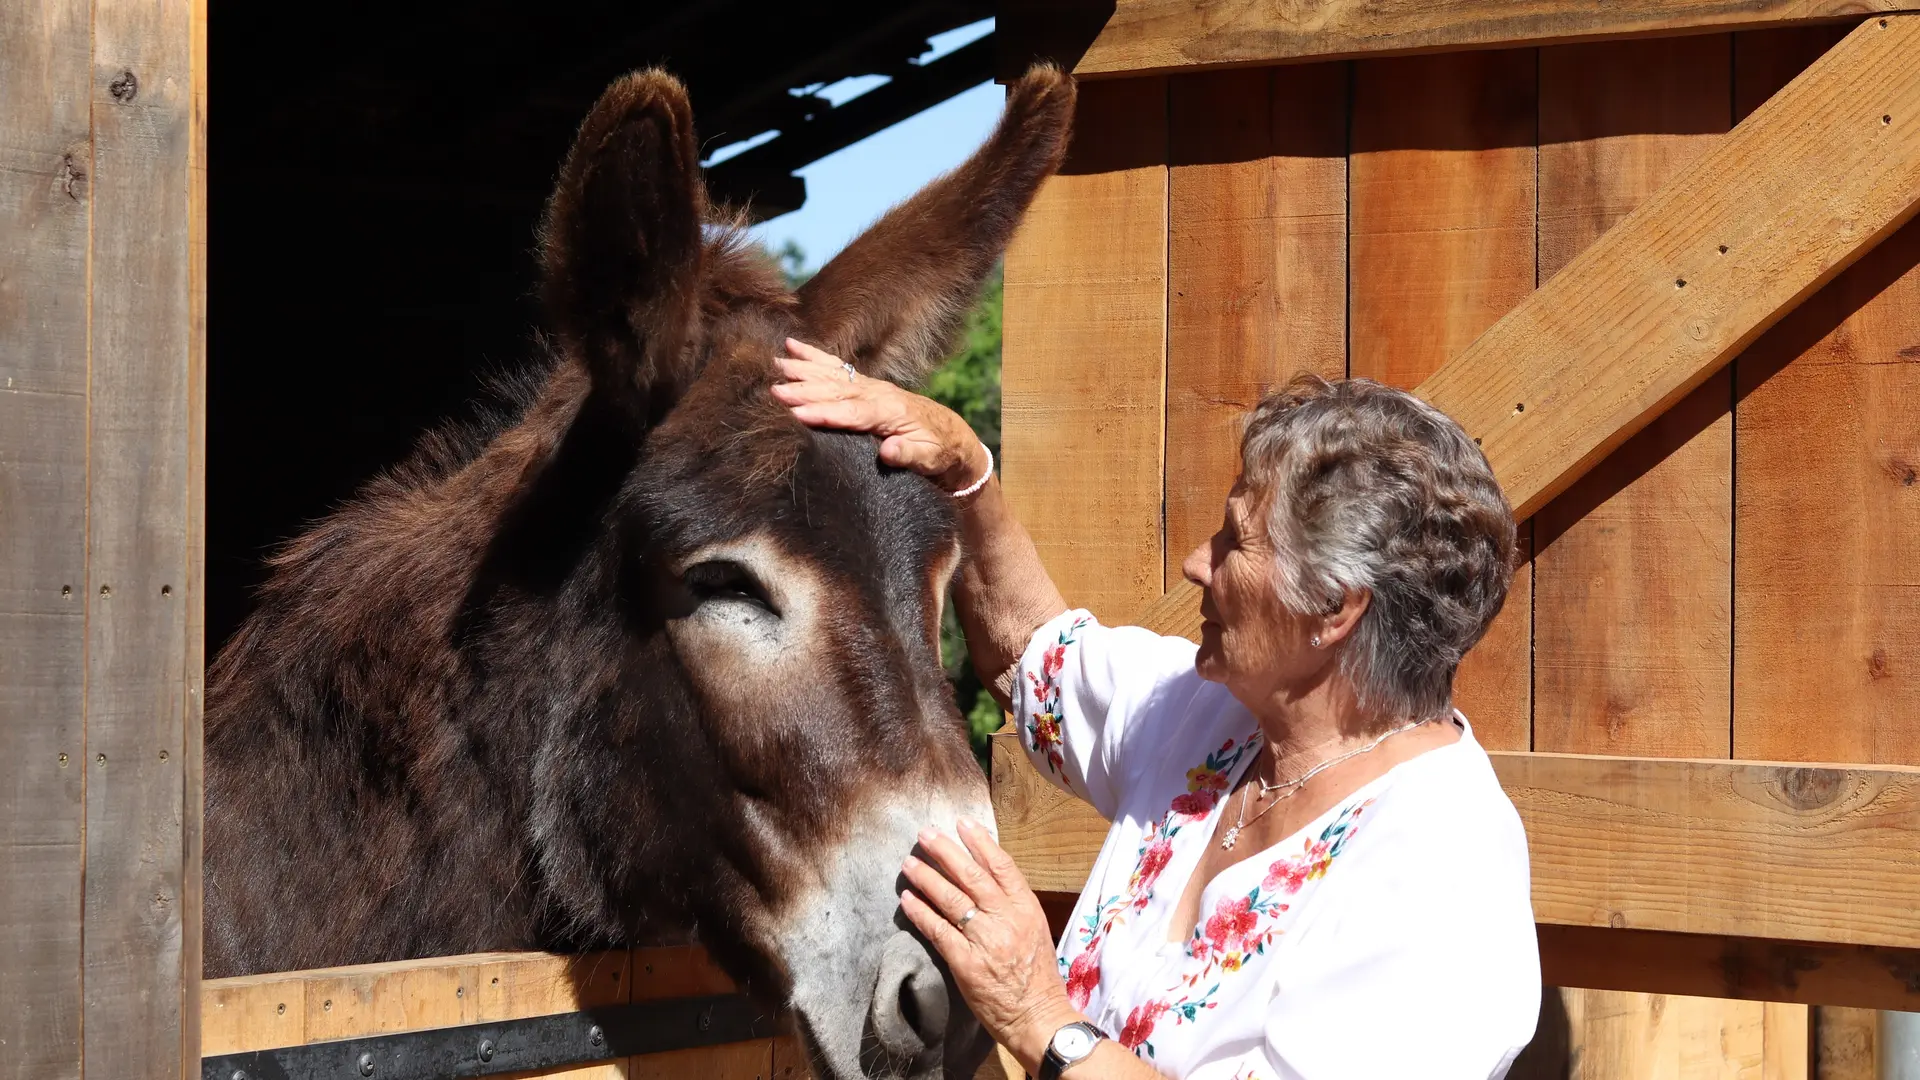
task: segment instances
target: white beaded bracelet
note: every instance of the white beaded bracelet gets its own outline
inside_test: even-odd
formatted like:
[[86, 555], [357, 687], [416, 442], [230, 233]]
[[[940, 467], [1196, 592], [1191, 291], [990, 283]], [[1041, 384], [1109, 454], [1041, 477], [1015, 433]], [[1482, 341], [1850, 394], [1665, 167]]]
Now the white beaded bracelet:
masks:
[[967, 487], [959, 491], [950, 493], [953, 498], [964, 498], [977, 492], [985, 486], [994, 473], [994, 460], [991, 450], [982, 443], [982, 449], [986, 452], [988, 460], [985, 470], [979, 478]]

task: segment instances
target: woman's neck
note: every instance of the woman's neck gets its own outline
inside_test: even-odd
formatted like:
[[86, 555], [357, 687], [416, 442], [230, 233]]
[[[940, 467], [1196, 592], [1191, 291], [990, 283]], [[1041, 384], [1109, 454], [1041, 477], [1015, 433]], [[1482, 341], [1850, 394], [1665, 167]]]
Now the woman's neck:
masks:
[[1364, 709], [1340, 680], [1327, 679], [1299, 693], [1280, 692], [1271, 696], [1255, 714], [1268, 749], [1262, 771], [1275, 774], [1261, 777], [1269, 782], [1290, 779], [1316, 764], [1376, 738], [1388, 725], [1379, 717]]

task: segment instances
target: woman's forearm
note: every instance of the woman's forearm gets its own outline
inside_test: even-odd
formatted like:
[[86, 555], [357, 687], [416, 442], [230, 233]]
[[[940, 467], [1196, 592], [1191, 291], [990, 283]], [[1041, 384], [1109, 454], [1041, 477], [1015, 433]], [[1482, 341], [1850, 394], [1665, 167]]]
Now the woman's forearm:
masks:
[[1035, 631], [1069, 606], [1047, 572], [1027, 531], [1013, 515], [995, 478], [963, 502], [960, 516], [964, 555], [954, 581], [955, 602], [975, 670], [1003, 709], [1011, 707], [1011, 672]]

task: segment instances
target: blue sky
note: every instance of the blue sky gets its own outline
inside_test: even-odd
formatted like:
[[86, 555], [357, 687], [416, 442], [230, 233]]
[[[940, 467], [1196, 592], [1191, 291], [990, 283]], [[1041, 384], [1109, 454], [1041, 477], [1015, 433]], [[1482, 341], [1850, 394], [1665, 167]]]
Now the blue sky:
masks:
[[[808, 268], [818, 268], [886, 210], [940, 174], [960, 163], [984, 140], [998, 118], [1004, 99], [1004, 89], [989, 81], [798, 171], [807, 181], [808, 198], [802, 209], [758, 225], [752, 232], [774, 250], [791, 238], [806, 252]], [[932, 38], [933, 49], [922, 58], [922, 62], [945, 54], [993, 30], [991, 19]], [[869, 77], [817, 89], [837, 104], [885, 82], [883, 78]], [[709, 161], [721, 160], [754, 144], [752, 140], [718, 150]]]

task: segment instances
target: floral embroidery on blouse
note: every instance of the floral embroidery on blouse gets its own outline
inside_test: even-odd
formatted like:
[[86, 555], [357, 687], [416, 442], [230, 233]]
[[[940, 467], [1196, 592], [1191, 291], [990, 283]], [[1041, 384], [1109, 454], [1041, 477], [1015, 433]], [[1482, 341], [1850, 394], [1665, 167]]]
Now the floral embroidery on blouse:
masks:
[[1091, 617], [1083, 615], [1072, 622], [1068, 628], [1059, 634], [1057, 642], [1043, 652], [1040, 673], [1026, 672], [1034, 697], [1034, 708], [1030, 711], [1024, 734], [1029, 749], [1044, 756], [1049, 771], [1064, 778], [1063, 736], [1061, 727], [1063, 710], [1060, 682], [1067, 646], [1076, 643], [1078, 632], [1091, 621]]
[[[1076, 1008], [1085, 1008], [1100, 980], [1099, 954], [1106, 937], [1130, 913], [1144, 910], [1151, 902], [1157, 880], [1172, 859], [1172, 838], [1185, 826], [1205, 818], [1230, 783], [1231, 772], [1245, 754], [1259, 745], [1258, 735], [1242, 740], [1228, 739], [1219, 749], [1208, 754], [1202, 764], [1188, 771], [1188, 791], [1174, 798], [1162, 819], [1149, 827], [1141, 842], [1125, 893], [1111, 895], [1101, 900], [1077, 930], [1083, 948], [1070, 962], [1063, 957], [1059, 961], [1069, 996]], [[1150, 1019], [1145, 1029], [1150, 1032], [1153, 1023]]]
[[[1220, 899], [1189, 940], [1185, 951], [1188, 959], [1200, 962], [1183, 975], [1172, 996], [1140, 1005], [1129, 1016], [1125, 1030], [1138, 1038], [1129, 1044], [1123, 1032], [1122, 1045], [1149, 1058], [1155, 1053], [1149, 1038], [1161, 1016], [1171, 1015], [1176, 1023], [1193, 1021], [1201, 1009], [1213, 1007], [1213, 998], [1223, 982], [1214, 976], [1239, 972], [1251, 957], [1265, 954], [1266, 947], [1282, 933], [1277, 917], [1291, 908], [1281, 897], [1296, 895], [1307, 882], [1321, 879], [1356, 831], [1357, 821], [1374, 800], [1368, 799], [1346, 808], [1298, 855], [1281, 857], [1270, 864], [1261, 882], [1244, 894]], [[1212, 983], [1196, 997], [1195, 988], [1210, 979]]]

